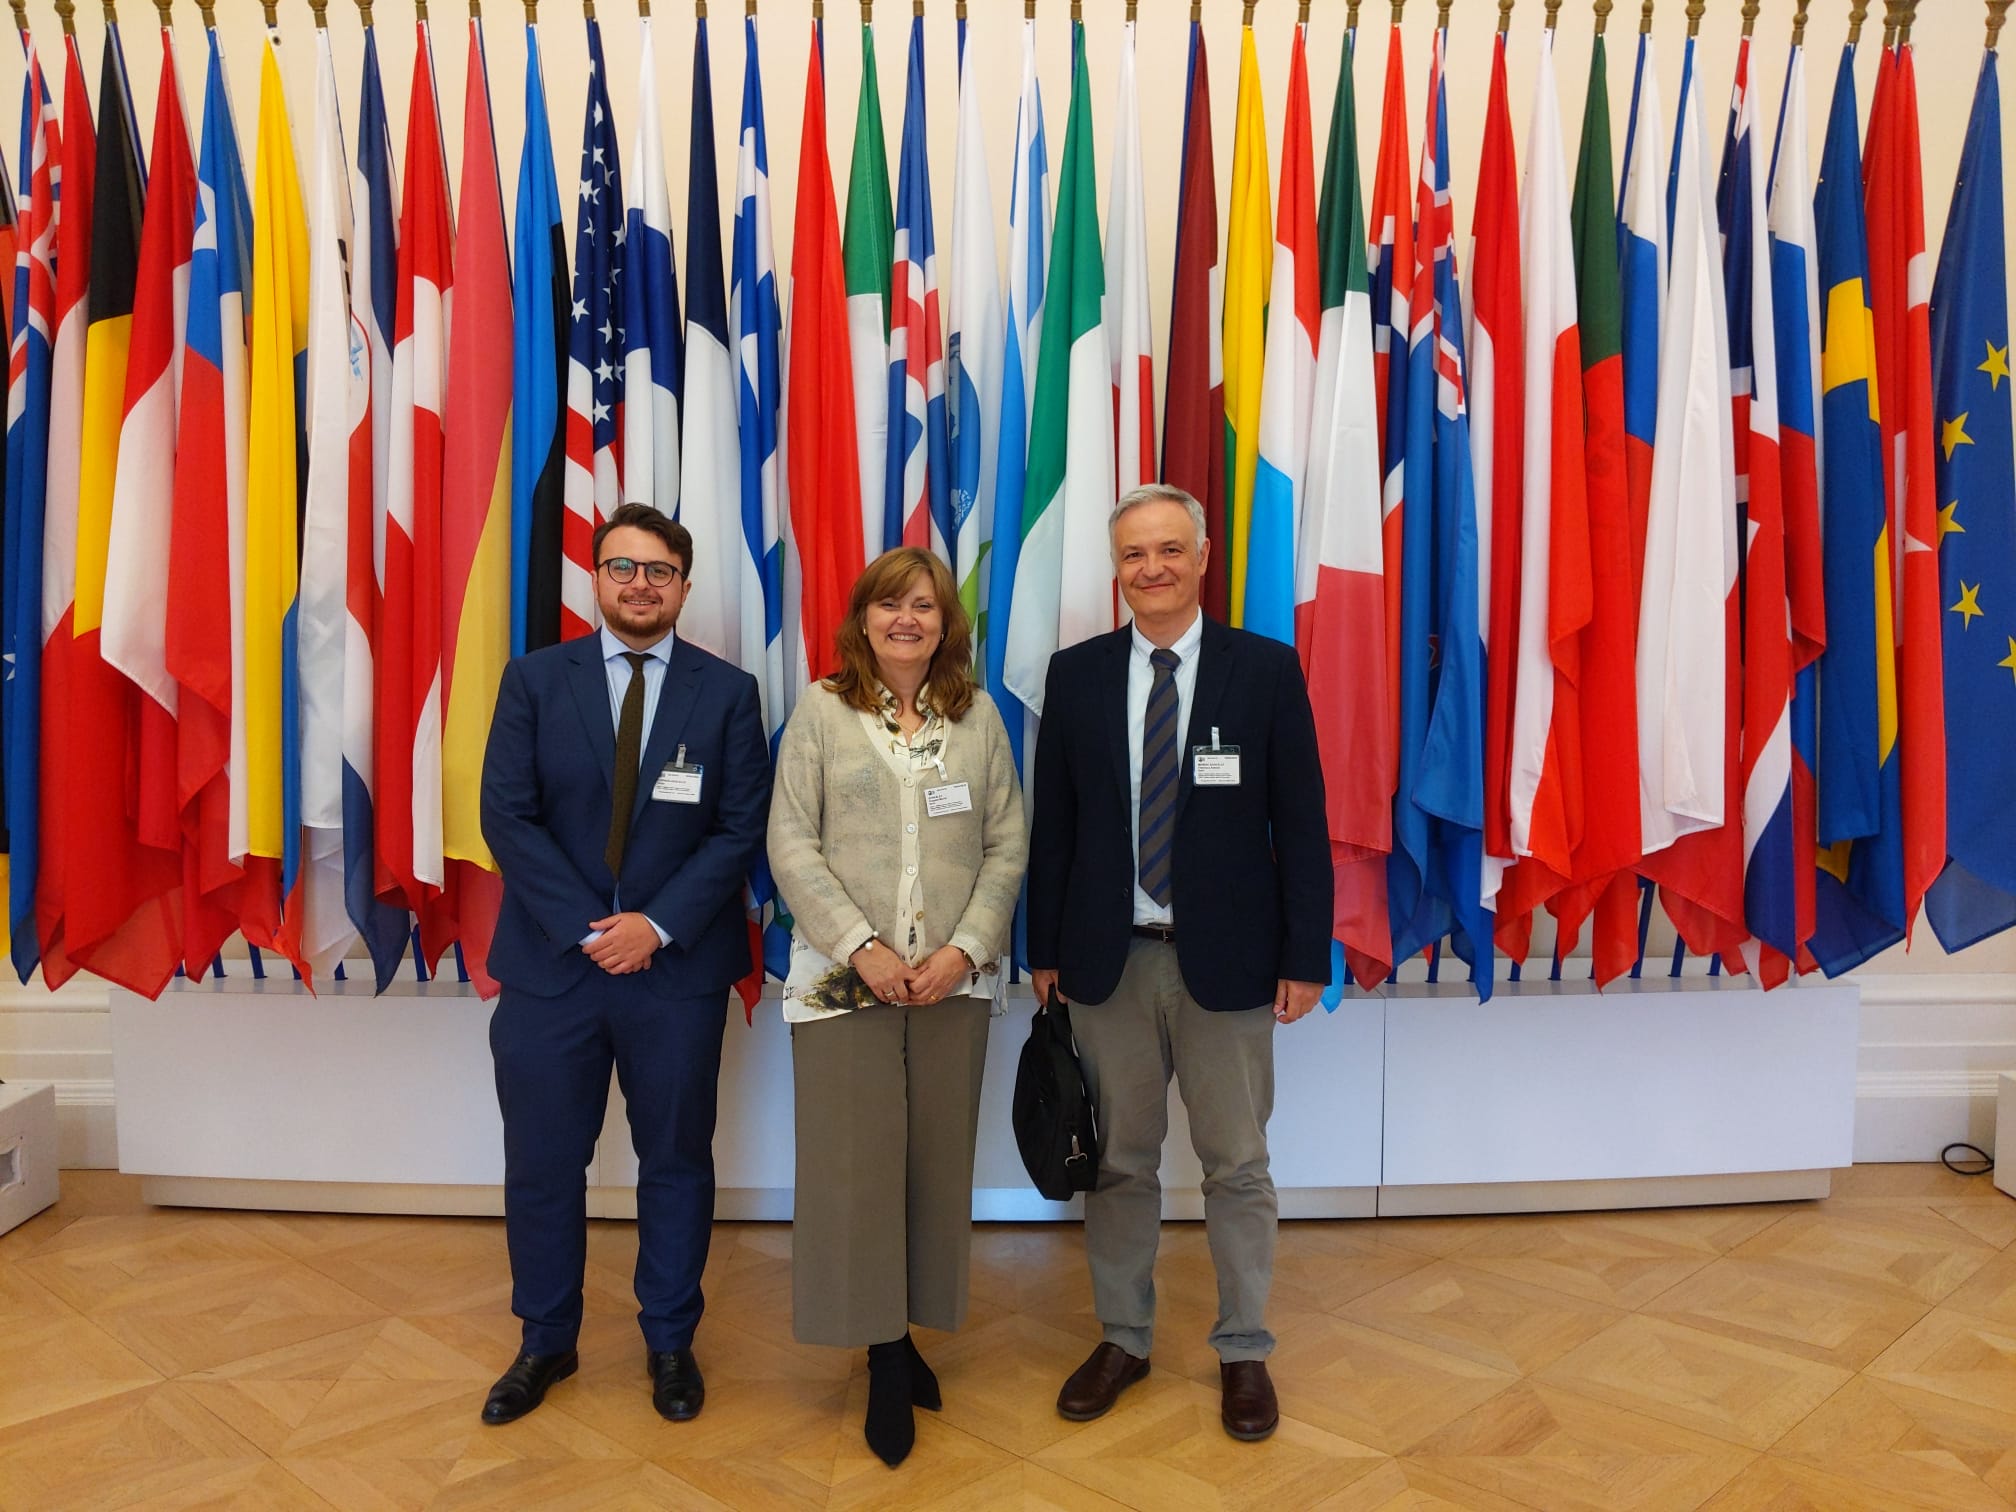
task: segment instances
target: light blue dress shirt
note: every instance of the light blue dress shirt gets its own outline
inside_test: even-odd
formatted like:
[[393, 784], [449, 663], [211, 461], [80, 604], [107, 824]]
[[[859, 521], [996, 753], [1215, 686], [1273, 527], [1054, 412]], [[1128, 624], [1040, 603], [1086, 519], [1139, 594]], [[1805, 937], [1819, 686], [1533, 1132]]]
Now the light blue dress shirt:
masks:
[[[1154, 673], [1151, 656], [1156, 647], [1135, 628], [1131, 633], [1127, 690], [1127, 711], [1130, 769], [1130, 806], [1138, 873], [1134, 890], [1134, 923], [1148, 925], [1170, 925], [1173, 921], [1172, 909], [1153, 900], [1138, 881], [1139, 817], [1143, 760], [1143, 732]], [[1177, 730], [1179, 764], [1189, 756], [1182, 746], [1188, 730], [1202, 637], [1203, 616], [1201, 609], [1187, 630], [1168, 648], [1180, 658], [1173, 675], [1178, 701]]]
[[[643, 751], [648, 744], [658, 703], [664, 686], [676, 634], [669, 630], [659, 642], [643, 651], [644, 703], [640, 736], [640, 768]], [[634, 673], [625, 655], [633, 649], [615, 637], [606, 625], [598, 630], [598, 639], [604, 660], [613, 730], [619, 727], [622, 704]], [[671, 936], [658, 923], [646, 917], [658, 935], [661, 948], [671, 945]], [[601, 931], [592, 931], [580, 941], [584, 947], [600, 937]], [[612, 902], [612, 912], [623, 912], [619, 887], [619, 894]]]

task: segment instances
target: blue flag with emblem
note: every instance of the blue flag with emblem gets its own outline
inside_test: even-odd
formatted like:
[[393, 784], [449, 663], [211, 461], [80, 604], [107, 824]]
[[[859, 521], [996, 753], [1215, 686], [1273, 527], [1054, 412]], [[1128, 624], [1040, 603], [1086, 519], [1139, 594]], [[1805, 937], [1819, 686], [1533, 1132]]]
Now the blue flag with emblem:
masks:
[[2009, 348], [1999, 88], [1996, 51], [1983, 57], [1930, 303], [1935, 418], [1941, 443], [1936, 460], [1941, 511], [1939, 541], [1947, 744], [1948, 862], [1926, 896], [1926, 914], [1944, 949], [1955, 952], [2016, 923], [2016, 755], [2016, 455], [2012, 455]]

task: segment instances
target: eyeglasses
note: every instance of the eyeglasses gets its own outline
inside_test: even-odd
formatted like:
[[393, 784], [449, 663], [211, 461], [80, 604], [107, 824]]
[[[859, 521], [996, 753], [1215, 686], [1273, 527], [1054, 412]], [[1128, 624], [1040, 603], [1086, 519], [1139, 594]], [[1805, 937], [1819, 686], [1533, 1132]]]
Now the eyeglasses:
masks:
[[673, 563], [660, 560], [641, 562], [625, 557], [615, 557], [603, 561], [599, 566], [616, 584], [628, 584], [634, 581], [641, 567], [648, 583], [654, 587], [666, 587], [684, 574], [681, 568]]

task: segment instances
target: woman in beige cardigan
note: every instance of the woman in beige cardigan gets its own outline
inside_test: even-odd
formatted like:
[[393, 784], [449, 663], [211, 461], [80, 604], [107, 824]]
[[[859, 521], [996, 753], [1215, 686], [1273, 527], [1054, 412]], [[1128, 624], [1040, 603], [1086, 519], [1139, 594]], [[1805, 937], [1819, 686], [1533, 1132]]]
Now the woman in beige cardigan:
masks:
[[914, 1442], [913, 1404], [939, 1408], [939, 1385], [909, 1336], [908, 1325], [955, 1330], [967, 1314], [972, 1169], [989, 1016], [1028, 850], [1018, 780], [1000, 714], [972, 679], [970, 629], [948, 569], [929, 551], [906, 547], [882, 554], [857, 580], [837, 643], [839, 671], [806, 690], [781, 739], [768, 837], [770, 867], [795, 927], [784, 1013], [792, 1025], [796, 1119], [793, 1327], [800, 1342], [869, 1348], [868, 1444], [890, 1465], [900, 1463]]

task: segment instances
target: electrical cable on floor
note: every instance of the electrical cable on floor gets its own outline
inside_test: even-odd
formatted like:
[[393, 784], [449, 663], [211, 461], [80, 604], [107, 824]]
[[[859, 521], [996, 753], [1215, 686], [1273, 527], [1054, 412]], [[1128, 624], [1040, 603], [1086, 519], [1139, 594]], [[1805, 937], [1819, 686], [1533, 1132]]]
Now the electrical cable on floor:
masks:
[[[1975, 1176], [1986, 1175], [1993, 1171], [1995, 1162], [1992, 1156], [1978, 1147], [1966, 1142], [1955, 1142], [1945, 1147], [1940, 1155], [1941, 1162], [1948, 1170], [1963, 1176]], [[1955, 1150], [1966, 1152], [1981, 1163], [1977, 1169], [1964, 1169], [1955, 1163], [1952, 1157]]]

